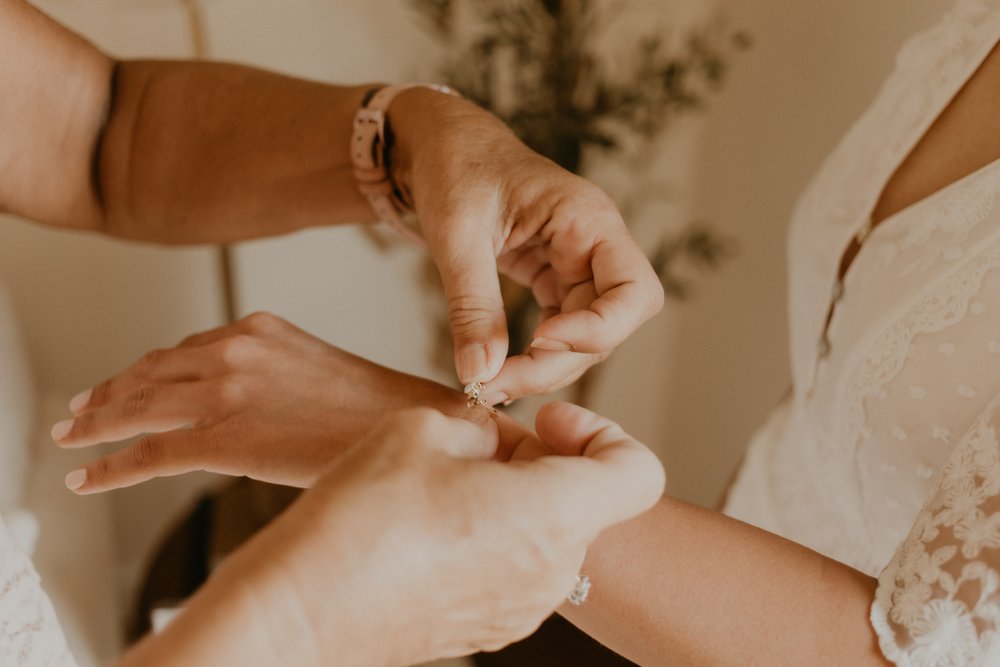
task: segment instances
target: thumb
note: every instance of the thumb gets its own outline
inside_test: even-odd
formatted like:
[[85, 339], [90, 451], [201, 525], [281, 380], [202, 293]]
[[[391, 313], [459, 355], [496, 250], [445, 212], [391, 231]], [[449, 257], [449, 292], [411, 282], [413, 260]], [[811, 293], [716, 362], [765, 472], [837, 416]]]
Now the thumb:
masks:
[[453, 337], [456, 369], [459, 380], [464, 384], [491, 380], [499, 371], [506, 357], [508, 344], [506, 319], [500, 289], [492, 234], [489, 225], [460, 221], [454, 224], [441, 225], [439, 229], [448, 230], [447, 238], [435, 239], [429, 234], [428, 245], [440, 274], [447, 300], [450, 329]]
[[631, 518], [649, 509], [660, 499], [664, 490], [665, 476], [662, 464], [648, 448], [627, 434], [617, 424], [586, 409], [567, 403], [556, 402], [542, 406], [536, 417], [536, 430], [541, 441], [558, 456], [545, 458], [553, 468], [552, 474], [558, 476], [561, 489], [558, 502], [566, 512], [571, 512], [589, 523], [595, 534], [609, 526]]

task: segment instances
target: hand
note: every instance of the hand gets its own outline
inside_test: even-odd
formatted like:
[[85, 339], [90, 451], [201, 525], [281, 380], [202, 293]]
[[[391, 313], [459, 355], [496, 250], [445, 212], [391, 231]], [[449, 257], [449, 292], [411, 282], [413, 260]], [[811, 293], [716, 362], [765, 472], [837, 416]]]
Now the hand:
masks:
[[[420, 88], [402, 92], [392, 107], [391, 119], [397, 139], [393, 174], [414, 202], [430, 251], [441, 274], [447, 300], [459, 379], [464, 383], [489, 380], [489, 398], [495, 402], [547, 391], [570, 383], [594, 363], [601, 360], [663, 305], [663, 289], [649, 262], [633, 240], [613, 202], [600, 189], [529, 150], [497, 118], [463, 100]], [[508, 345], [504, 312], [497, 276], [498, 268], [518, 282], [531, 288], [543, 314], [529, 351], [505, 361]]]
[[389, 411], [422, 404], [455, 414], [465, 408], [463, 395], [438, 384], [384, 368], [325, 343], [276, 316], [260, 312], [228, 326], [191, 336], [175, 348], [151, 352], [120, 374], [75, 398], [71, 406], [76, 418], [54, 425], [52, 436], [60, 446], [79, 448], [149, 433], [127, 447], [67, 476], [67, 485], [78, 493], [89, 494], [132, 485], [160, 476], [205, 470], [301, 487], [310, 486], [335, 457], [362, 438]]
[[[238, 644], [266, 640], [256, 656], [278, 655], [287, 664], [323, 664], [336, 654], [339, 665], [401, 665], [500, 648], [531, 633], [570, 593], [589, 542], [608, 527], [645, 511], [661, 497], [664, 472], [653, 455], [611, 422], [570, 404], [551, 404], [541, 409], [537, 424], [543, 440], [509, 423], [505, 436], [519, 441], [512, 465], [488, 460], [497, 445], [497, 432], [426, 409], [403, 411], [388, 419], [342, 458], [287, 512], [230, 559], [167, 631], [139, 648], [140, 653], [159, 641], [176, 652], [188, 634], [203, 633], [211, 596], [228, 587], [245, 589], [254, 582], [264, 582], [254, 593], [255, 604], [214, 615], [243, 629], [251, 624], [233, 616], [253, 605], [258, 633], [238, 632]], [[210, 647], [221, 659], [218, 639]]]

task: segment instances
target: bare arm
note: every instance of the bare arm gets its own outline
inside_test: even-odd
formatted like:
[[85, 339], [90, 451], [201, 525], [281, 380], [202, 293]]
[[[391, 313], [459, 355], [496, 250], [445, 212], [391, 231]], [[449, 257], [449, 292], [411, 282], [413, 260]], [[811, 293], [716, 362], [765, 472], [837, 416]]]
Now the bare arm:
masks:
[[[239, 665], [300, 665], [304, 667], [326, 665], [334, 654], [341, 665], [385, 664], [378, 647], [387, 645], [376, 638], [380, 613], [376, 596], [351, 595], [351, 583], [362, 580], [378, 581], [378, 575], [356, 550], [339, 548], [336, 543], [313, 544], [299, 533], [310, 523], [300, 510], [283, 518], [220, 566], [173, 621], [159, 634], [146, 636], [117, 663], [115, 667], [143, 667]], [[322, 604], [309, 605], [298, 571], [311, 551], [313, 588], [322, 589]], [[323, 528], [351, 535], [352, 528], [335, 519]], [[322, 508], [314, 511], [330, 515]]]
[[0, 0], [0, 44], [4, 44], [0, 70], [0, 209], [53, 224], [97, 227], [101, 219], [101, 210], [94, 186], [93, 159], [105, 113], [113, 62], [76, 35], [62, 29], [22, 0]]
[[299, 80], [243, 66], [221, 63], [132, 61], [118, 65], [111, 111], [98, 155], [98, 192], [102, 195], [104, 231], [119, 236], [167, 242], [223, 241], [277, 234], [305, 227], [372, 220], [369, 204], [357, 193], [348, 152], [354, 115], [367, 87], [340, 87]]
[[643, 665], [742, 665], [792, 666], [805, 665], [886, 665], [868, 620], [876, 580], [792, 542], [717, 513], [665, 497], [653, 510], [630, 522], [609, 529], [590, 547], [583, 571], [593, 579], [592, 593], [584, 606], [560, 610], [569, 620], [616, 651]]
[[0, 146], [0, 209], [54, 225], [106, 231], [118, 236], [163, 242], [219, 241], [275, 234], [313, 225], [370, 220], [370, 208], [355, 189], [348, 153], [352, 119], [367, 87], [336, 87], [225, 63], [129, 61], [118, 63], [20, 0], [0, 0], [0, 38], [8, 55], [0, 64], [0, 89], [12, 93], [0, 107], [0, 125], [4, 139]]
[[[663, 491], [663, 474], [652, 453], [611, 424], [575, 406], [552, 404], [542, 410], [580, 423], [579, 434], [563, 448], [562, 454], [506, 465], [489, 459], [500, 443], [491, 419], [479, 426], [423, 408], [389, 415], [367, 439], [341, 457], [290, 509], [233, 555], [163, 634], [146, 638], [118, 667], [264, 665], [393, 667], [499, 648], [530, 633], [569, 593], [587, 543], [605, 527], [642, 513]], [[508, 433], [517, 459], [543, 448], [529, 431], [509, 422]], [[533, 511], [542, 503], [550, 503], [549, 513]]]
[[[21, 0], [0, 0], [0, 209], [51, 225], [103, 231], [121, 237], [166, 243], [220, 242], [283, 233], [314, 225], [370, 221], [374, 216], [355, 186], [349, 155], [353, 117], [369, 86], [341, 87], [309, 82], [232, 64], [197, 62], [117, 62]], [[391, 152], [394, 180], [411, 195], [429, 251], [441, 274], [455, 346], [456, 369], [461, 382], [492, 381], [494, 402], [560, 387], [603, 358], [663, 305], [663, 292], [654, 270], [628, 231], [612, 200], [597, 187], [531, 151], [496, 117], [466, 100], [422, 88], [400, 93], [388, 114], [396, 142]], [[508, 360], [506, 319], [497, 274], [498, 268], [530, 288], [547, 317], [533, 333], [536, 348]]]

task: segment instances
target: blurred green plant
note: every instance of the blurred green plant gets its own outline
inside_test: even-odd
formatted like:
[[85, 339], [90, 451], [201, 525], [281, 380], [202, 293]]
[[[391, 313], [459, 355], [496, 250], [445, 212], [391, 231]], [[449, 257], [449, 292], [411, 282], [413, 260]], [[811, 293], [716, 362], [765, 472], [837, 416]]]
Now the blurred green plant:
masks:
[[[653, 181], [647, 172], [657, 149], [656, 143], [678, 118], [704, 109], [708, 99], [725, 81], [735, 54], [751, 46], [747, 34], [729, 29], [716, 19], [680, 34], [660, 26], [630, 40], [623, 53], [609, 54], [600, 39], [624, 4], [583, 0], [410, 0], [429, 30], [443, 44], [448, 55], [440, 71], [446, 83], [504, 120], [527, 145], [573, 173], [586, 175], [594, 160], [618, 160], [634, 177], [630, 193], [616, 193], [625, 219], [635, 219], [646, 205], [665, 196], [667, 185]], [[670, 298], [689, 298], [694, 274], [715, 269], [736, 251], [734, 242], [701, 223], [693, 223], [682, 229], [667, 225], [650, 257]], [[526, 347], [537, 316], [531, 292], [512, 284], [503, 285], [513, 352]], [[447, 343], [443, 346], [443, 357], [449, 358]]]

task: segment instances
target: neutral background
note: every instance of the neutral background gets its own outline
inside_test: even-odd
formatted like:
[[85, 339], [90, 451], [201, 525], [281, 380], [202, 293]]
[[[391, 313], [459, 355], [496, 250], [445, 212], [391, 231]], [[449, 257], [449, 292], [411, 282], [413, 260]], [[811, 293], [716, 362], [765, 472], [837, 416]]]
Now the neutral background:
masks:
[[[795, 197], [824, 156], [871, 99], [904, 38], [934, 21], [951, 3], [945, 0], [722, 0], [714, 4], [731, 25], [751, 33], [755, 46], [738, 60], [728, 84], [705, 115], [679, 124], [665, 142], [655, 165], [671, 183], [671, 205], [632, 222], [643, 243], [652, 243], [665, 225], [701, 218], [740, 241], [740, 254], [719, 273], [699, 282], [692, 303], [671, 304], [611, 358], [595, 406], [654, 447], [666, 462], [671, 492], [704, 505], [713, 503], [736, 465], [748, 436], [787, 389], [784, 234]], [[119, 369], [150, 348], [172, 345], [188, 333], [220, 324], [223, 317], [218, 263], [213, 249], [163, 249], [44, 229], [10, 219], [0, 219], [0, 280], [12, 288], [44, 394], [65, 398]], [[428, 360], [431, 338], [427, 299], [417, 278], [418, 251], [400, 246], [383, 254], [354, 228], [312, 230], [285, 238], [242, 244], [236, 251], [240, 311], [271, 310], [347, 349], [398, 368], [451, 381]], [[432, 78], [441, 50], [419, 27], [405, 0], [282, 0], [204, 0], [211, 55], [328, 81], [352, 83]], [[118, 55], [184, 57], [193, 50], [190, 28], [182, 3], [165, 0], [43, 0], [37, 4]], [[196, 476], [155, 482], [115, 495], [116, 534], [125, 584], [131, 581], [166, 518], [184, 507], [211, 478]], [[701, 20], [713, 5], [698, 0], [630, 1], [603, 47], [613, 51], [634, 42], [636, 28], [663, 30]]]

